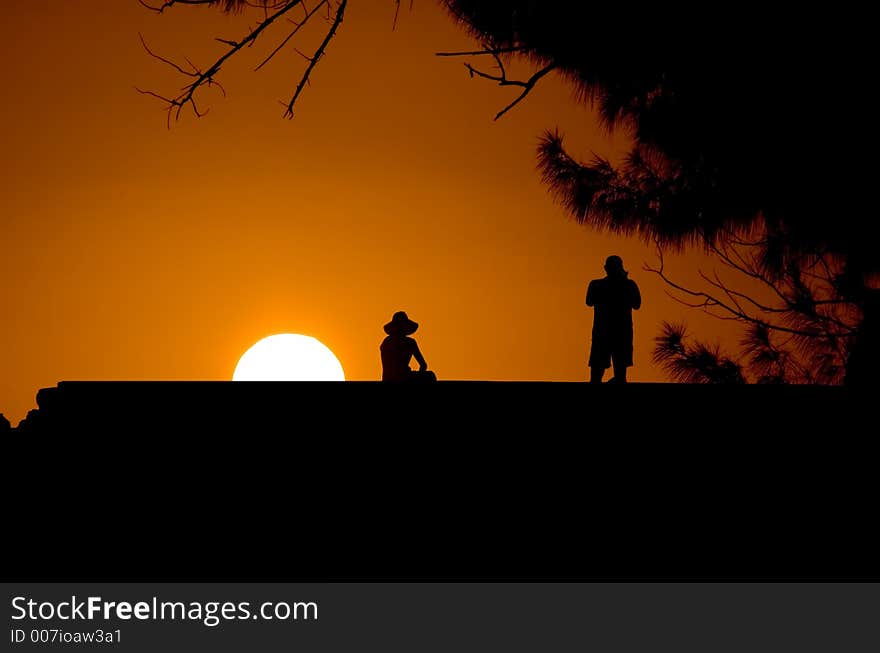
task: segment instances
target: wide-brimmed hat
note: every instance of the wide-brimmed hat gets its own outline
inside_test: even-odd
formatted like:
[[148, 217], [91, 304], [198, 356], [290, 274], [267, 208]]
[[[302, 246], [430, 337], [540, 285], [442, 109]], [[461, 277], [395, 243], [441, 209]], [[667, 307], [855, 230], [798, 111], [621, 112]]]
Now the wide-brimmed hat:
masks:
[[405, 311], [398, 311], [393, 316], [391, 321], [384, 325], [384, 331], [390, 335], [409, 335], [417, 331], [419, 324], [409, 319]]

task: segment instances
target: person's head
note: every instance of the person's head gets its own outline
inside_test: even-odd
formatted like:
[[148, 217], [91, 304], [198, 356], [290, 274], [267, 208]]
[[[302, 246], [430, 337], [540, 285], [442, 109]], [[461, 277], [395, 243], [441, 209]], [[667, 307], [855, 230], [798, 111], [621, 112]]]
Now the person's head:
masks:
[[624, 270], [622, 258], [616, 255], [612, 255], [607, 257], [604, 268], [608, 276], [621, 276], [626, 277], [628, 273]]
[[397, 311], [393, 316], [391, 321], [384, 325], [384, 330], [388, 335], [395, 336], [405, 336], [410, 335], [418, 329], [418, 323], [410, 320], [405, 311]]

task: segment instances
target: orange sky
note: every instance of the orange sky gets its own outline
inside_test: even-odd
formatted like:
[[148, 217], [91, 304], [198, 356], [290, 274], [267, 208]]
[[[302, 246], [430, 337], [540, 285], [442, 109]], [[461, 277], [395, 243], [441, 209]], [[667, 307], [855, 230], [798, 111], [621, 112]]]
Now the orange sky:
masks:
[[[135, 85], [165, 93], [182, 84], [180, 76], [145, 54], [138, 32], [161, 54], [206, 63], [223, 49], [212, 37], [240, 38], [246, 25], [213, 9], [177, 7], [158, 17], [131, 0], [95, 0], [88, 2], [20, 2], [4, 7], [6, 35], [0, 43], [3, 84], [0, 290], [0, 408], [15, 425], [35, 403], [36, 390], [67, 379], [230, 379], [239, 356], [258, 339], [276, 332], [314, 335], [337, 354], [349, 380], [379, 379], [382, 326], [395, 310], [405, 310], [422, 325], [416, 336], [430, 365], [442, 379], [585, 380], [592, 312], [583, 303], [588, 280], [602, 275], [604, 257], [617, 252], [643, 290], [644, 308], [635, 315], [635, 381], [665, 380], [649, 359], [660, 321], [685, 319], [704, 338], [733, 333], [732, 326], [687, 310], [664, 295], [664, 284], [640, 268], [654, 259], [650, 246], [581, 228], [551, 201], [535, 170], [535, 145], [543, 129], [560, 126], [574, 155], [619, 154], [626, 141], [606, 136], [560, 81], [549, 76], [526, 101], [496, 123], [491, 118], [517, 93], [468, 76], [460, 60], [434, 57], [434, 52], [476, 47], [432, 1], [420, 0], [392, 32], [393, 2], [354, 0], [343, 25], [298, 103], [293, 122], [280, 117], [304, 64], [298, 54], [286, 51], [259, 73], [250, 72], [276, 39], [266, 39], [220, 73], [228, 98], [207, 90], [201, 100], [212, 111], [200, 120], [187, 113], [167, 131], [162, 103], [134, 91]], [[682, 275], [694, 269], [694, 260], [679, 259], [672, 268]]]

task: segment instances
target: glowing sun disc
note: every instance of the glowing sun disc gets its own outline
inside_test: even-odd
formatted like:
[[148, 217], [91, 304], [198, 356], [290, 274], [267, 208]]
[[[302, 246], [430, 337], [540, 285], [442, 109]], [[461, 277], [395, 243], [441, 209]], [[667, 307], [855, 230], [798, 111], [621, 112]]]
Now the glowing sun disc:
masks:
[[340, 362], [329, 348], [315, 338], [298, 334], [283, 333], [270, 336], [262, 339], [249, 348], [240, 358], [233, 374], [233, 381], [345, 381], [344, 372]]

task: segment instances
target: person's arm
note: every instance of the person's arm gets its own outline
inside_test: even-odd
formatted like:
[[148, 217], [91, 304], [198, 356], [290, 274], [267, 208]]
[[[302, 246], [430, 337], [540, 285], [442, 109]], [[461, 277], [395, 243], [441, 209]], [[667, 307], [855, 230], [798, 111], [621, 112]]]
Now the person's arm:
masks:
[[633, 310], [638, 310], [641, 305], [641, 300], [640, 291], [638, 285], [634, 281], [630, 280], [631, 286], [631, 306]]
[[586, 305], [591, 307], [595, 305], [595, 299], [596, 301], [594, 283], [595, 282], [591, 281], [588, 286], [586, 297]]
[[417, 342], [413, 338], [412, 342], [413, 352], [412, 352], [419, 365], [419, 371], [423, 371], [427, 369], [427, 364], [418, 346]]

